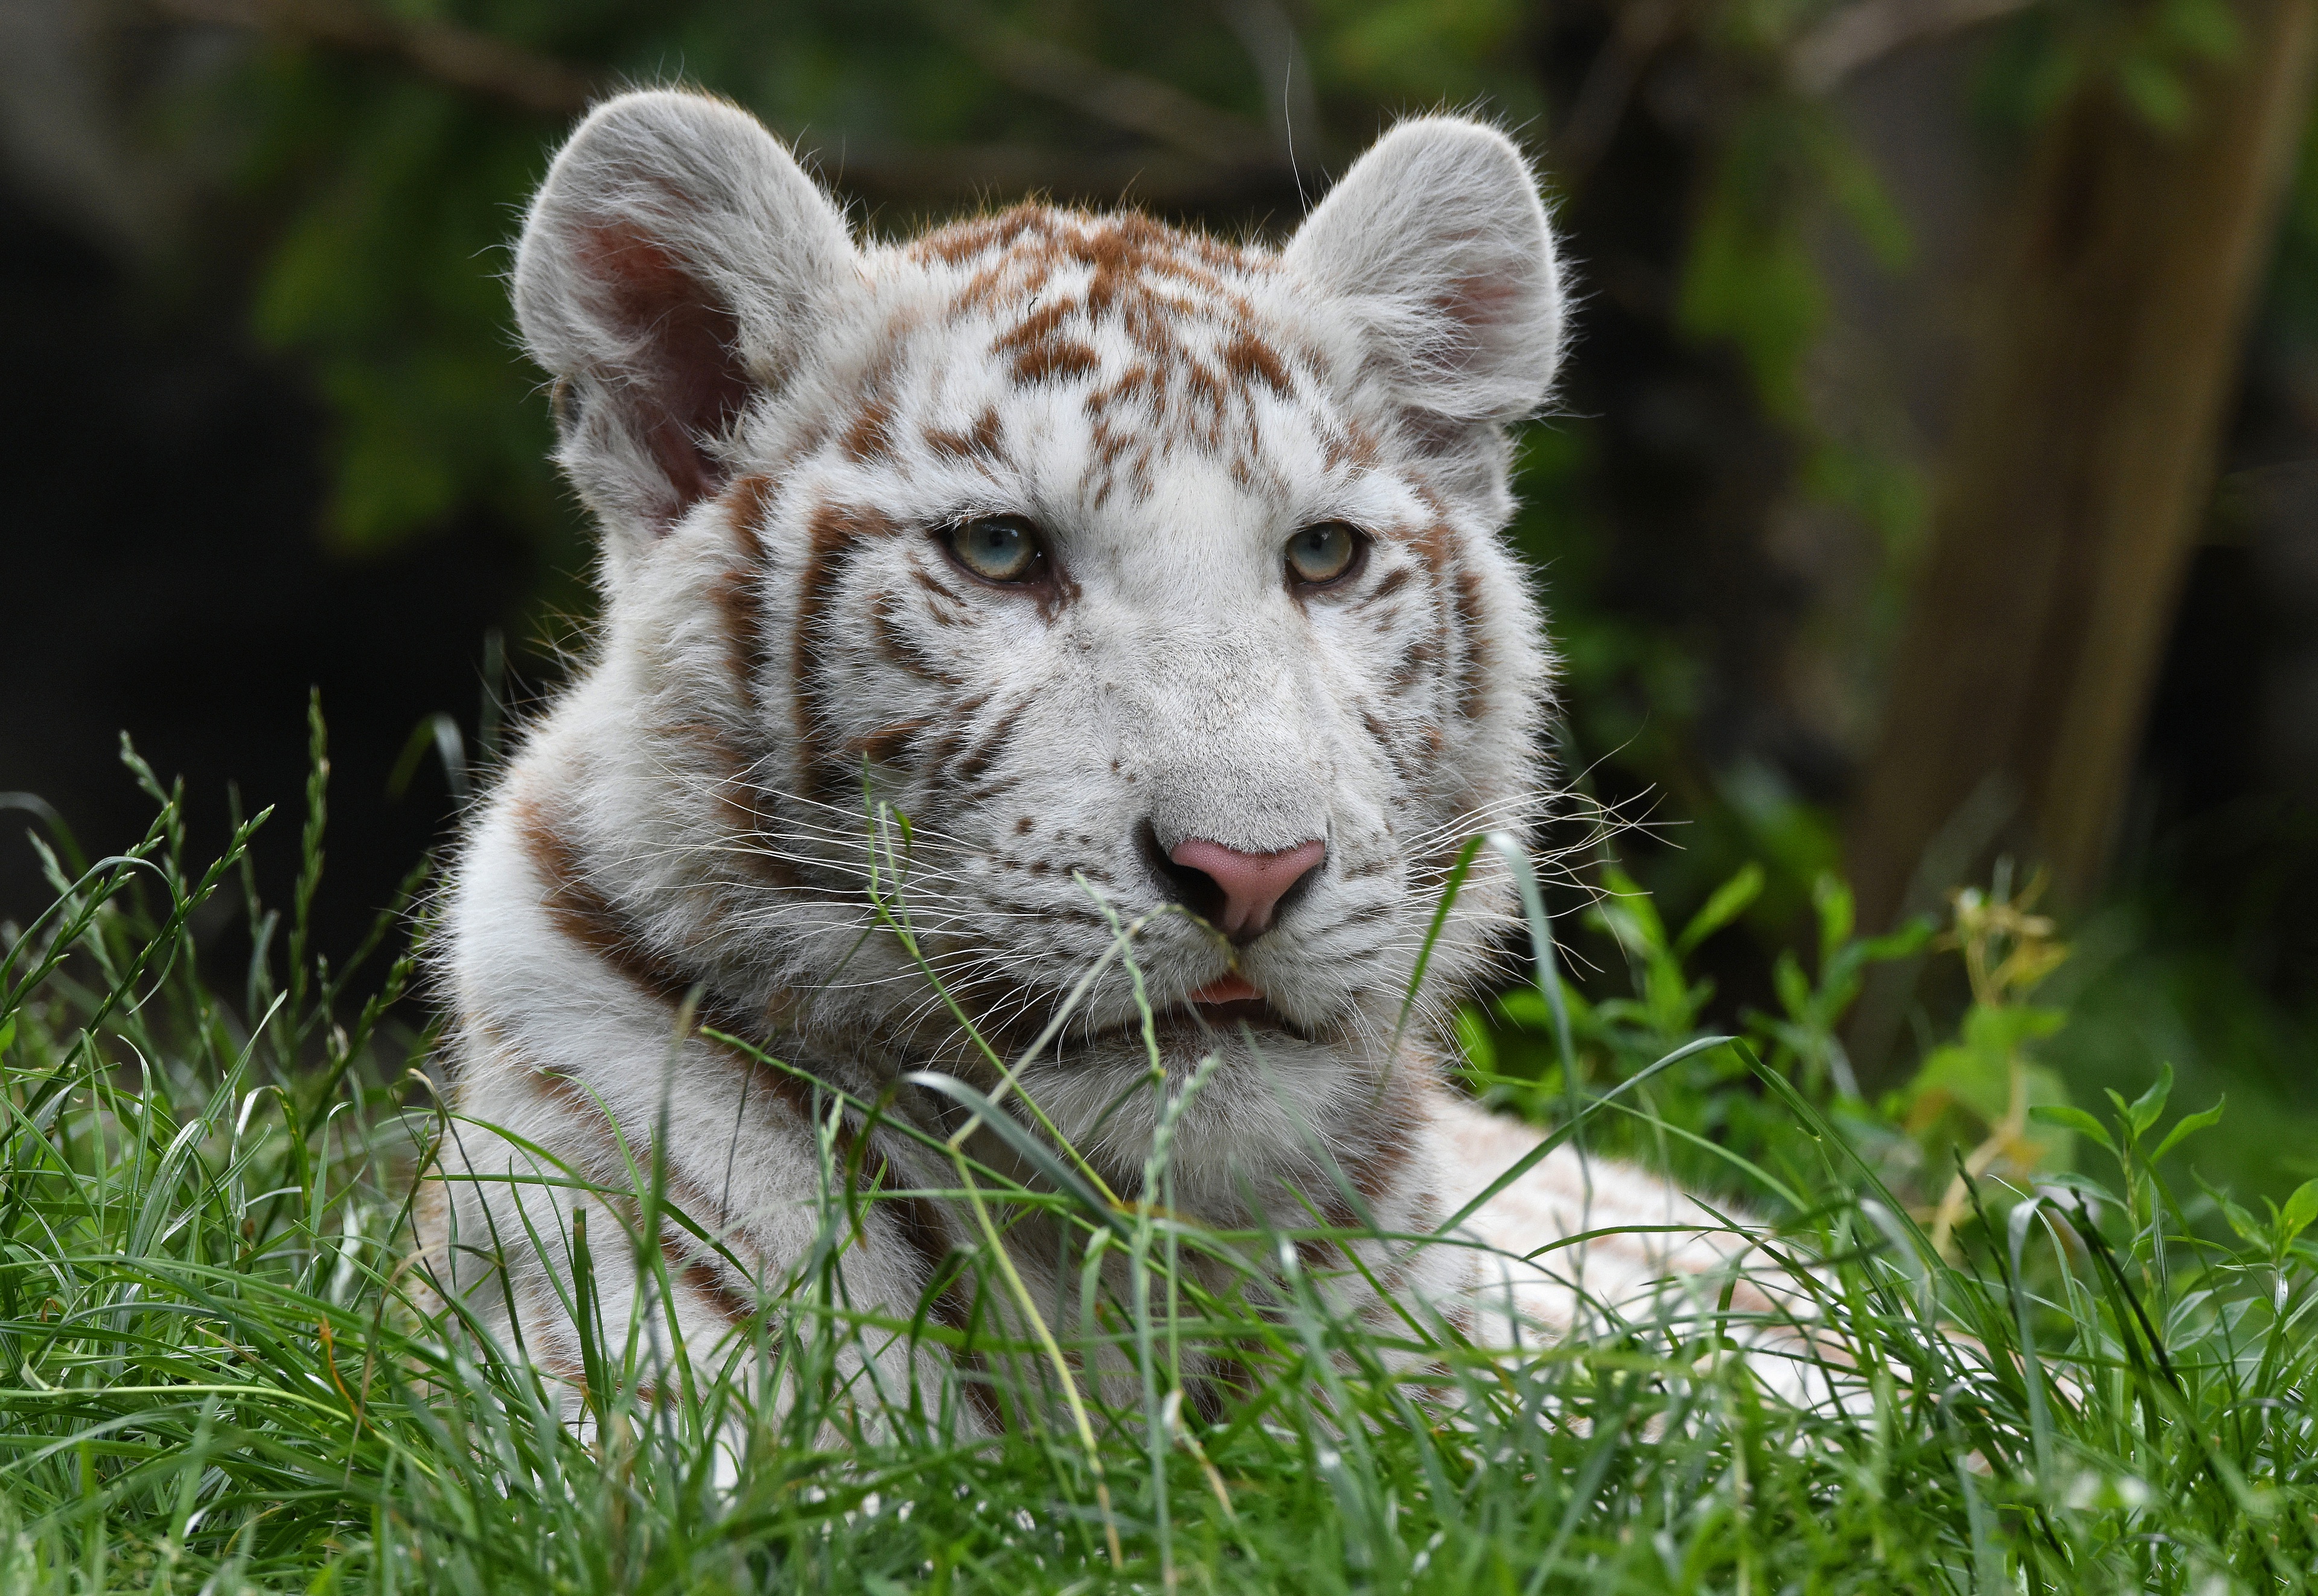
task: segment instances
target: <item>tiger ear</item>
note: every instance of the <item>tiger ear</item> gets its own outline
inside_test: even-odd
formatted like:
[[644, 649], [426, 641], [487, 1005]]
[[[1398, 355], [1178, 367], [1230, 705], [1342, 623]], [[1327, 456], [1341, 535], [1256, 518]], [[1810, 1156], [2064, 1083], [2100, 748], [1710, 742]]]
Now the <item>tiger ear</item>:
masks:
[[858, 282], [858, 258], [841, 212], [756, 120], [733, 106], [696, 94], [657, 91], [625, 94], [594, 109], [558, 154], [526, 216], [514, 273], [514, 302], [531, 355], [558, 380], [559, 460], [604, 523], [614, 576], [640, 548], [722, 484], [728, 470], [720, 448], [754, 393], [778, 390], [809, 353], [848, 286]]
[[1400, 122], [1362, 155], [1307, 219], [1284, 252], [1291, 271], [1350, 307], [1419, 436], [1452, 448], [1462, 435], [1532, 413], [1545, 399], [1559, 361], [1565, 298], [1552, 237], [1533, 175], [1517, 147], [1501, 132], [1469, 119], [1435, 115]]

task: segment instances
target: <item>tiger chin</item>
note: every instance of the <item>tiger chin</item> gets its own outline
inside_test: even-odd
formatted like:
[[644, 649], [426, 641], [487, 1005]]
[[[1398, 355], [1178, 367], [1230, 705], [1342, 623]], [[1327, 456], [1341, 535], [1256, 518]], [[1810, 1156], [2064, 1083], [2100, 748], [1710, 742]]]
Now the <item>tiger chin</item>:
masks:
[[[958, 1158], [1036, 1186], [1052, 1144], [1123, 1209], [1142, 1203], [1163, 1117], [1171, 1212], [1217, 1232], [1360, 1231], [1372, 1237], [1280, 1251], [1366, 1323], [1433, 1324], [1487, 1346], [1577, 1333], [1678, 1291], [1721, 1292], [1748, 1242], [1686, 1195], [1642, 1171], [1558, 1148], [1427, 1246], [1540, 1139], [1447, 1085], [1436, 1020], [1500, 964], [1514, 903], [1505, 863], [1482, 851], [1408, 990], [1462, 843], [1483, 830], [1525, 835], [1543, 786], [1552, 668], [1525, 575], [1499, 537], [1512, 513], [1508, 428], [1547, 401], [1564, 337], [1566, 291], [1537, 182], [1514, 143], [1481, 122], [1439, 115], [1402, 121], [1356, 162], [1281, 247], [1219, 241], [1145, 218], [1025, 205], [889, 243], [867, 237], [746, 112], [698, 94], [649, 91], [603, 103], [564, 144], [526, 214], [512, 282], [525, 344], [553, 380], [562, 467], [599, 526], [602, 620], [582, 668], [535, 722], [463, 842], [436, 938], [453, 1107], [424, 1200], [418, 1261], [472, 1334], [515, 1349], [577, 1405], [585, 1349], [566, 1309], [573, 1236], [585, 1213], [607, 1339], [729, 1357], [814, 1290], [889, 1324], [939, 1324], [951, 1345], [1032, 1304], [1079, 1301], [1050, 1226], [1021, 1219], [1006, 1242], [1020, 1288], [993, 1307], [970, 1299], [978, 1220], [956, 1198]], [[961, 1425], [996, 1428], [1003, 1412], [934, 1338], [892, 1331], [860, 1341], [865, 1371], [951, 1390]], [[693, 1221], [644, 1233], [643, 1183]], [[1797, 1296], [1747, 1278], [1738, 1287], [1771, 1321]], [[1559, 1240], [1625, 1225], [1660, 1227], [1543, 1253]]]

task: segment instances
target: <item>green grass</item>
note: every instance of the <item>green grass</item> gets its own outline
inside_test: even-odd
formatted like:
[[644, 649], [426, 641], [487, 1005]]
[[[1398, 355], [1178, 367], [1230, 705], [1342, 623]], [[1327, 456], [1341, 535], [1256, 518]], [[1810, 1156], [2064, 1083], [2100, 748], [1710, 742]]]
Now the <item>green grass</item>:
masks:
[[[1636, 961], [1631, 995], [1542, 989], [1469, 1018], [1478, 1080], [1510, 1102], [1673, 1164], [1772, 1215], [1783, 1236], [1827, 1258], [1828, 1291], [1865, 1372], [1856, 1412], [1801, 1414], [1763, 1395], [1705, 1319], [1638, 1325], [1517, 1363], [1480, 1356], [1417, 1314], [1388, 1338], [1336, 1321], [1307, 1286], [1200, 1294], [1174, 1261], [1242, 1247], [1065, 1184], [1025, 1191], [963, 1164], [997, 1225], [1040, 1207], [1134, 1264], [1107, 1324], [1137, 1376], [1114, 1412], [1038, 1341], [990, 1345], [1015, 1427], [1001, 1440], [964, 1439], [926, 1404], [846, 1376], [848, 1340], [876, 1331], [831, 1294], [826, 1263], [850, 1234], [842, 1203], [831, 1205], [822, 1256], [758, 1324], [759, 1368], [788, 1402], [692, 1349], [649, 1403], [635, 1394], [644, 1349], [590, 1341], [589, 1424], [569, 1428], [524, 1366], [426, 1316], [404, 1259], [412, 1170], [439, 1126], [421, 1036], [395, 1023], [413, 968], [389, 938], [341, 972], [313, 956], [304, 929], [320, 875], [321, 780], [311, 788], [303, 873], [285, 920], [256, 904], [241, 844], [206, 865], [187, 859], [179, 803], [148, 777], [159, 816], [139, 847], [86, 865], [57, 843], [58, 905], [0, 951], [0, 1052], [6, 1109], [0, 1208], [0, 1591], [1164, 1590], [2196, 1592], [2303, 1590], [2318, 1566], [2318, 1450], [2312, 1435], [2314, 1188], [2265, 1215], [2173, 1188], [2160, 1146], [2179, 1125], [2159, 1089], [2097, 1119], [2058, 1107], [2036, 1120], [2050, 1167], [2062, 1147], [2106, 1178], [2045, 1168], [2043, 1192], [1976, 1179], [1945, 1262], [1915, 1220], [1985, 1128], [1968, 1120], [1973, 1069], [2026, 1067], [1994, 1020], [1960, 1036], [1946, 1066], [1963, 1095], [1869, 1107], [1846, 1096], [1832, 1031], [1864, 964], [1900, 950], [1853, 938], [1839, 891], [1822, 891], [1822, 946], [1779, 979], [1787, 1011], [1608, 1096], [1701, 1036], [1683, 959], [1705, 931], [1667, 932], [1632, 894], [1604, 907]], [[188, 920], [235, 894], [247, 898], [257, 951], [236, 991], [203, 980]], [[1172, 1350], [1190, 1342], [1233, 1348], [1245, 1389], [1208, 1411], [1176, 1396]]]

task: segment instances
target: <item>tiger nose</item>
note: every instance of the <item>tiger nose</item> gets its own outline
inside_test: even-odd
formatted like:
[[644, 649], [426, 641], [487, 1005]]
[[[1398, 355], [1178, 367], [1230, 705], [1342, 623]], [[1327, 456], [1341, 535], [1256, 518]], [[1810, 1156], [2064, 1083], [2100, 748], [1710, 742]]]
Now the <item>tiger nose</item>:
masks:
[[1232, 937], [1251, 936], [1266, 928], [1280, 899], [1325, 861], [1325, 843], [1316, 838], [1278, 852], [1247, 853], [1206, 838], [1191, 838], [1178, 844], [1167, 856], [1172, 864], [1207, 876], [1221, 892], [1223, 902], [1219, 928]]

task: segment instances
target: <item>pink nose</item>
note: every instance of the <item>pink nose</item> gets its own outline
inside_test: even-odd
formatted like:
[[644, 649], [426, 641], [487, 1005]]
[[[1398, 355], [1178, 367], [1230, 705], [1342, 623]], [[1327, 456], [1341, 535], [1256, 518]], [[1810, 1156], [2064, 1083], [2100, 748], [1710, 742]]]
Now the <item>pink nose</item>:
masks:
[[1224, 900], [1219, 928], [1232, 937], [1252, 935], [1266, 928], [1280, 898], [1325, 859], [1325, 844], [1317, 838], [1279, 852], [1262, 854], [1244, 852], [1205, 838], [1190, 838], [1177, 845], [1168, 856], [1172, 864], [1206, 874], [1220, 890]]

